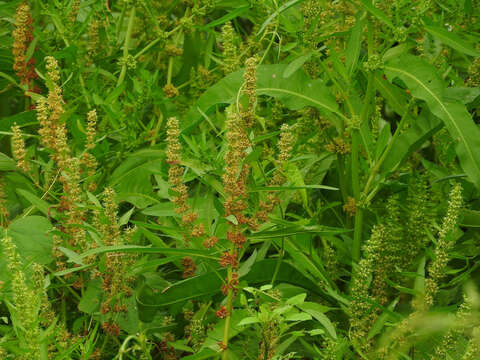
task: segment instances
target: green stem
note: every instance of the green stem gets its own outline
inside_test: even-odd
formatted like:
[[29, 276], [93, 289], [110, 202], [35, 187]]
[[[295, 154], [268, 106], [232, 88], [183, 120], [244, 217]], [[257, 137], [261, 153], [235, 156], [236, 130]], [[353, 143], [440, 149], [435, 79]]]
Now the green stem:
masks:
[[[227, 347], [228, 349], [229, 332], [230, 328], [232, 311], [233, 305], [233, 291], [234, 290], [229, 287], [227, 294], [227, 304], [226, 308], [227, 310], [227, 314], [225, 320], [224, 333], [223, 338], [223, 342], [222, 342], [226, 349]], [[233, 267], [229, 266], [227, 279], [228, 283], [230, 283], [232, 279], [232, 268]], [[227, 355], [227, 350], [222, 351], [222, 360], [228, 360]]]
[[167, 84], [171, 84], [172, 75], [173, 71], [173, 57], [170, 57], [168, 61], [167, 79]]
[[346, 203], [348, 199], [348, 195], [347, 186], [344, 167], [342, 155], [338, 154], [337, 155], [337, 167], [339, 179], [341, 193], [342, 195], [343, 202]]
[[[173, 68], [174, 56], [171, 56], [168, 61], [167, 80], [167, 84], [171, 84], [172, 74], [173, 76]], [[174, 40], [174, 45], [176, 46], [180, 40], [182, 33], [183, 32], [179, 32], [177, 36]]]
[[117, 83], [117, 87], [121, 85], [123, 82], [126, 74], [127, 66], [127, 60], [129, 53], [129, 47], [131, 35], [132, 33], [135, 16], [135, 8], [136, 7], [132, 6], [130, 13], [128, 25], [123, 49], [123, 63], [122, 67]]
[[[374, 73], [372, 70], [368, 75], [368, 80], [366, 93], [359, 121], [354, 127], [352, 134], [352, 161], [351, 165], [352, 177], [352, 190], [357, 204], [355, 214], [354, 236], [352, 250], [352, 261], [355, 263], [359, 261], [360, 257], [362, 239], [363, 217], [363, 210], [361, 206], [360, 182], [359, 167], [359, 151], [360, 143], [359, 139], [361, 126], [367, 118], [369, 113], [370, 103], [375, 92], [374, 83]], [[374, 51], [373, 32], [373, 28], [370, 20], [368, 23], [368, 32], [367, 36], [368, 50], [369, 57], [373, 55]]]

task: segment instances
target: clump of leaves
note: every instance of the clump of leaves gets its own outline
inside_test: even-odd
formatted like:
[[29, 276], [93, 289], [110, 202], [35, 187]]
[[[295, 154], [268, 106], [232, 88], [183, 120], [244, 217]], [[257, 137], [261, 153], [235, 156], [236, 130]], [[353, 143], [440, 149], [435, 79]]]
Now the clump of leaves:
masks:
[[0, 352], [2, 359], [293, 359], [475, 359], [480, 357], [478, 283], [480, 208], [480, 136], [479, 123], [480, 35], [479, 10], [474, 1], [262, 0], [63, 1], [14, 0], [0, 4], [0, 20], [5, 30], [0, 35], [0, 223], [2, 227], [0, 262]]

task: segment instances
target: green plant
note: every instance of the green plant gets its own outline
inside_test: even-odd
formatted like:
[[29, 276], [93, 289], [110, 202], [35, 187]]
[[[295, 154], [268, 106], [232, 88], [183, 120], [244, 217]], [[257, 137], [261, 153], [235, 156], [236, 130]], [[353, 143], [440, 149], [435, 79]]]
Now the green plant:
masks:
[[258, 359], [474, 359], [480, 357], [478, 300], [480, 203], [480, 133], [479, 126], [480, 32], [478, 2], [470, 0], [405, 1], [397, 0], [180, 0], [62, 1], [16, 0], [0, 3], [0, 167], [0, 222], [3, 231], [0, 258], [0, 357], [7, 359]]

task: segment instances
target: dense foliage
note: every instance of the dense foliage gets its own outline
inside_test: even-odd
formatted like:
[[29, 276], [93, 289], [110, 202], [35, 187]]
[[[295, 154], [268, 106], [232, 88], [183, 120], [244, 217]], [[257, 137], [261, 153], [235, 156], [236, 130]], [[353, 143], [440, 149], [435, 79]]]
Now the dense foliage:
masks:
[[255, 360], [320, 359], [480, 359], [480, 296], [477, 287], [480, 276], [480, 41], [479, 3], [475, 0], [28, 0], [0, 1], [0, 239], [0, 359], [190, 359]]

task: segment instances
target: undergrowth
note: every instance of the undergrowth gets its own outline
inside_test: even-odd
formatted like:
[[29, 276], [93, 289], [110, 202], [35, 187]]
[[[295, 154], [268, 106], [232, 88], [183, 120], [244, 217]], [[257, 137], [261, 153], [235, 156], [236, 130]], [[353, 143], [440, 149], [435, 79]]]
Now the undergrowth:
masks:
[[479, 2], [474, 0], [335, 0], [113, 0], [20, 1], [0, 1], [0, 224], [2, 228], [0, 262], [0, 359], [185, 359], [260, 360], [319, 359], [480, 359], [479, 231], [480, 223], [480, 46]]

